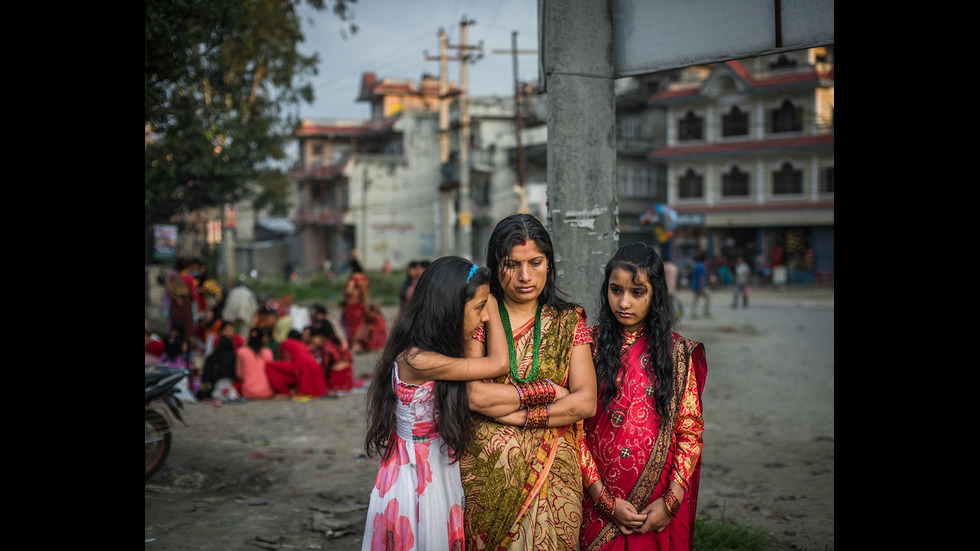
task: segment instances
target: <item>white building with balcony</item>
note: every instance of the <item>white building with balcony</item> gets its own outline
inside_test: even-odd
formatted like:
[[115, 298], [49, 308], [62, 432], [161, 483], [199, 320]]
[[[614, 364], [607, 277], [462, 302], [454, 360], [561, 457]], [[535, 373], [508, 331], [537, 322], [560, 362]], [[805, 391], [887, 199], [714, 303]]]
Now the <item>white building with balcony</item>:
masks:
[[[649, 161], [666, 166], [667, 202], [678, 213], [680, 223], [666, 256], [683, 263], [703, 251], [715, 268], [732, 264], [739, 255], [756, 268], [756, 275], [787, 274], [787, 283], [832, 282], [834, 269], [834, 59], [832, 46], [683, 69], [682, 77], [648, 99], [647, 107], [663, 111], [667, 134], [665, 147], [651, 149]], [[786, 269], [770, 272], [776, 265]]]

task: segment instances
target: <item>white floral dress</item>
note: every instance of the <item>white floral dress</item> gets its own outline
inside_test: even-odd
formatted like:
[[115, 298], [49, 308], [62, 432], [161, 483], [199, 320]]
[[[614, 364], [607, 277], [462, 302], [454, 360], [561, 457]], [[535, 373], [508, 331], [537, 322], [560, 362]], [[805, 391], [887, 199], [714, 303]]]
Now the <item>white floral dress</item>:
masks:
[[420, 385], [410, 385], [399, 380], [397, 363], [393, 372], [392, 384], [398, 398], [396, 405], [397, 432], [389, 445], [395, 447], [387, 457], [383, 458], [371, 495], [361, 551], [390, 550], [402, 551], [415, 550], [463, 550], [463, 491], [461, 483], [459, 463], [452, 463], [443, 448], [443, 441], [436, 430], [438, 417], [434, 394], [434, 382], [430, 381]]

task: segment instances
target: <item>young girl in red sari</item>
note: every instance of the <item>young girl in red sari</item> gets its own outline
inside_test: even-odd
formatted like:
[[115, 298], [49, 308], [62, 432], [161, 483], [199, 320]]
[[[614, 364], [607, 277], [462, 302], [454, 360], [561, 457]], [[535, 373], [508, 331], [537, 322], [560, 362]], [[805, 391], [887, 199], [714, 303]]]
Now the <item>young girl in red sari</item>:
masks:
[[334, 330], [332, 323], [328, 320], [323, 320], [316, 323], [312, 328], [310, 349], [323, 372], [326, 382], [326, 392], [333, 394], [350, 391], [353, 387], [353, 359], [349, 350], [342, 345]]
[[356, 259], [350, 261], [351, 274], [344, 286], [344, 309], [343, 320], [347, 333], [347, 339], [352, 352], [359, 353], [365, 350], [364, 343], [366, 330], [365, 325], [365, 320], [367, 313], [370, 282], [367, 276]]
[[[458, 457], [472, 440], [470, 413], [465, 381], [501, 375], [508, 370], [508, 354], [501, 320], [489, 288], [489, 271], [459, 257], [438, 258], [419, 280], [415, 293], [400, 313], [377, 365], [374, 380], [369, 390], [366, 451], [382, 455], [379, 470], [370, 498], [362, 550], [385, 549], [414, 550], [463, 549], [463, 495]], [[490, 356], [468, 358], [476, 331], [486, 323]]]
[[598, 386], [597, 415], [585, 421], [586, 445], [583, 449], [583, 482], [588, 492], [583, 506], [584, 520], [579, 543], [582, 551], [639, 549], [654, 550], [691, 549], [701, 463], [703, 425], [701, 399], [707, 368], [704, 346], [672, 331], [672, 319], [663, 262], [653, 248], [639, 242], [621, 247], [607, 265], [601, 295], [600, 310], [593, 331], [593, 355]]

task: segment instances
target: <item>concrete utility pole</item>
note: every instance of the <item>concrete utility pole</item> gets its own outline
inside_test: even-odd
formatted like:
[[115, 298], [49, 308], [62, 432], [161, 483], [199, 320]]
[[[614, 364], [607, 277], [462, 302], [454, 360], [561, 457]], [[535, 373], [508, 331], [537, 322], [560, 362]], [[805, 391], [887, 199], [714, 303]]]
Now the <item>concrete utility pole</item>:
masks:
[[[449, 85], [447, 69], [447, 53], [448, 45], [445, 31], [440, 28], [439, 35], [439, 58], [425, 57], [429, 60], [438, 60], [440, 65], [439, 86], [439, 128], [440, 162], [443, 166], [450, 161], [449, 110], [450, 102]], [[455, 215], [452, 198], [452, 192], [447, 190], [441, 190], [439, 210], [440, 250], [441, 256], [451, 255], [455, 249], [453, 228], [450, 224]]]
[[225, 280], [226, 289], [230, 289], [236, 284], [235, 247], [235, 229], [228, 217], [229, 212], [227, 206], [221, 208], [221, 217], [220, 221], [221, 225], [222, 241], [225, 269], [226, 269]]
[[[445, 34], [440, 30], [440, 57], [431, 59], [439, 59], [441, 71], [440, 80], [442, 96], [448, 94], [448, 83], [442, 89], [442, 85], [446, 78], [445, 61], [460, 61], [460, 87], [458, 98], [460, 108], [459, 165], [459, 182], [458, 197], [459, 201], [458, 224], [458, 234], [456, 240], [457, 255], [472, 260], [472, 220], [469, 151], [470, 153], [470, 125], [467, 90], [468, 72], [467, 66], [471, 61], [470, 51], [481, 52], [482, 46], [467, 45], [467, 28], [476, 22], [463, 16], [461, 23], [461, 44], [457, 46], [445, 44]], [[448, 159], [448, 102], [440, 105], [440, 131], [445, 130], [445, 158]], [[447, 57], [446, 49], [459, 49], [459, 57]], [[445, 128], [443, 126], [442, 112], [444, 104], [446, 111]], [[477, 59], [483, 55], [479, 54]]]
[[470, 163], [469, 158], [471, 133], [468, 102], [468, 65], [469, 61], [467, 39], [467, 27], [475, 22], [464, 17], [461, 22], [460, 69], [460, 138], [460, 153], [459, 164], [460, 168], [459, 205], [459, 236], [457, 242], [458, 255], [469, 260], [473, 259], [472, 228], [472, 206], [470, 176]]
[[548, 100], [548, 180], [549, 224], [554, 242], [559, 286], [594, 319], [598, 312], [598, 294], [605, 264], [618, 248], [618, 215], [615, 136], [615, 106], [612, 20], [610, 0], [541, 0], [539, 4], [543, 54], [541, 59]]
[[449, 126], [449, 85], [447, 69], [447, 52], [448, 44], [446, 34], [441, 28], [439, 33], [440, 49], [439, 59], [440, 65], [439, 96], [439, 120], [440, 142], [440, 161], [444, 163], [448, 162], [450, 157]]
[[[536, 50], [519, 50], [517, 46], [517, 31], [512, 31], [512, 46], [511, 50], [494, 50], [494, 53], [507, 53], [512, 54], [513, 63], [514, 85], [515, 92], [514, 99], [516, 148], [518, 153], [518, 185], [523, 191], [525, 187], [525, 154], [522, 142], [522, 138], [523, 114], [521, 105], [523, 96], [519, 80], [518, 63], [518, 54], [536, 54]], [[524, 199], [519, 209], [520, 212], [529, 212], [526, 202], [526, 192], [522, 196]]]

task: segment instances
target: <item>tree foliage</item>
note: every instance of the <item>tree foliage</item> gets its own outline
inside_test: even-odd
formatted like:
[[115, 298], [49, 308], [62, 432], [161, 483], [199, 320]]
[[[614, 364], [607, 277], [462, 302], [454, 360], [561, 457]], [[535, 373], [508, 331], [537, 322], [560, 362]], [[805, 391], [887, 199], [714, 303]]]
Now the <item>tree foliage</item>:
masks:
[[[275, 163], [287, 157], [284, 147], [297, 122], [289, 109], [303, 101], [312, 102], [313, 91], [308, 79], [317, 74], [318, 55], [304, 56], [296, 50], [303, 37], [297, 6], [300, 0], [145, 0], [145, 224], [171, 219], [176, 214], [232, 203], [251, 197], [254, 188], [267, 202], [276, 205], [275, 188], [282, 188], [285, 176]], [[333, 12], [343, 20], [351, 21], [350, 4], [357, 0], [340, 0], [333, 3]], [[306, 0], [316, 11], [325, 9], [325, 0]]]

